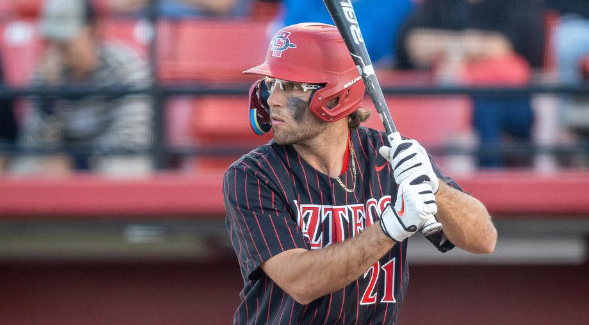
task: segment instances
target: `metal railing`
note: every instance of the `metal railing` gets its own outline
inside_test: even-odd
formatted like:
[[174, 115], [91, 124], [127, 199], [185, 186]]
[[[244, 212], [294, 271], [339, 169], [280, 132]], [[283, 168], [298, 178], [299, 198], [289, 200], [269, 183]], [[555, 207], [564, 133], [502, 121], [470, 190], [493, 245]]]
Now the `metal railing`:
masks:
[[[190, 156], [214, 156], [218, 157], [239, 155], [252, 148], [237, 147], [228, 148], [186, 147], [175, 147], [168, 145], [166, 137], [164, 111], [166, 100], [171, 97], [180, 96], [202, 97], [247, 96], [249, 85], [243, 84], [237, 84], [221, 86], [211, 86], [199, 83], [175, 85], [158, 83], [152, 86], [138, 89], [110, 88], [51, 88], [29, 87], [20, 88], [8, 87], [0, 87], [0, 98], [22, 98], [45, 97], [76, 98], [93, 95], [101, 95], [111, 97], [117, 97], [132, 94], [143, 94], [150, 95], [154, 101], [154, 142], [152, 150], [152, 155], [158, 169], [166, 169], [169, 155]], [[383, 94], [390, 96], [444, 96], [467, 95], [479, 98], [504, 98], [530, 96], [539, 94], [558, 95], [589, 95], [589, 85], [572, 86], [564, 85], [532, 85], [524, 87], [394, 87], [383, 87]], [[509, 144], [505, 143], [498, 147], [481, 144], [474, 148], [466, 148], [458, 146], [450, 146], [431, 148], [430, 153], [437, 155], [458, 155], [469, 154], [477, 156], [502, 155], [536, 155], [541, 154], [557, 156], [589, 153], [589, 144], [573, 144], [553, 146], [541, 145], [532, 143], [520, 144]], [[23, 154], [47, 154], [56, 152], [85, 153], [91, 150], [83, 147], [69, 146], [44, 150], [30, 150], [23, 152], [14, 147], [3, 145], [0, 150], [8, 155]], [[118, 154], [115, 150], [110, 154]]]

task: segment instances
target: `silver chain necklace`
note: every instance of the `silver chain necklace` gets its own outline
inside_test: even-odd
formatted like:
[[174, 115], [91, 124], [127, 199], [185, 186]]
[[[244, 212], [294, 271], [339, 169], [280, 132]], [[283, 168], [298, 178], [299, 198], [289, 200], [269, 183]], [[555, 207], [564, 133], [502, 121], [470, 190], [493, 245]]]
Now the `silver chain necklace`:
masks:
[[355, 157], [355, 153], [352, 145], [350, 140], [349, 144], [350, 154], [350, 163], [352, 166], [352, 175], [353, 187], [350, 189], [346, 187], [339, 177], [335, 177], [335, 179], [345, 191], [349, 193], [353, 193], [355, 191], [356, 185], [356, 170]]

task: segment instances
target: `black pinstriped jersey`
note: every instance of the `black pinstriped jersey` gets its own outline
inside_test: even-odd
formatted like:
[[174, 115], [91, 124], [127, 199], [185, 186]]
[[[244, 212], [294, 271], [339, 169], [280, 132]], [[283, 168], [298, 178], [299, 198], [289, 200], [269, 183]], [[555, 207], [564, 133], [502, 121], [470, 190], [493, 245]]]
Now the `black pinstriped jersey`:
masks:
[[[300, 157], [292, 145], [278, 145], [273, 141], [252, 151], [231, 165], [225, 175], [223, 188], [227, 213], [226, 224], [234, 250], [238, 258], [245, 287], [240, 294], [241, 302], [234, 316], [234, 324], [394, 324], [407, 289], [409, 274], [406, 261], [407, 241], [398, 243], [362, 276], [340, 290], [317, 299], [307, 305], [299, 304], [279, 287], [261, 270], [260, 265], [273, 256], [292, 248], [317, 249], [341, 242], [356, 235], [380, 219], [380, 214], [396, 195], [397, 187], [393, 179], [390, 164], [378, 154], [378, 148], [388, 142], [384, 133], [363, 127], [351, 131], [350, 137], [354, 150], [357, 167], [357, 183], [354, 193], [348, 193], [332, 178], [317, 171]], [[440, 251], [446, 251], [454, 246], [441, 233], [428, 238]], [[352, 188], [352, 169], [349, 165], [347, 171], [339, 177], [348, 188]], [[456, 188], [461, 189], [452, 179], [442, 176], [437, 166], [433, 164], [436, 173], [448, 183]]]

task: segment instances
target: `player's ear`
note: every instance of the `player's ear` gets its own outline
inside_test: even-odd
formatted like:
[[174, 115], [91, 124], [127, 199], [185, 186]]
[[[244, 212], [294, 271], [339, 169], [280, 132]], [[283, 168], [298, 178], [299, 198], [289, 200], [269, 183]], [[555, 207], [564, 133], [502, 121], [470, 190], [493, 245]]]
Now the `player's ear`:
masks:
[[339, 97], [333, 98], [326, 103], [326, 106], [330, 109], [334, 107], [339, 103], [339, 98], [341, 97], [337, 96]]

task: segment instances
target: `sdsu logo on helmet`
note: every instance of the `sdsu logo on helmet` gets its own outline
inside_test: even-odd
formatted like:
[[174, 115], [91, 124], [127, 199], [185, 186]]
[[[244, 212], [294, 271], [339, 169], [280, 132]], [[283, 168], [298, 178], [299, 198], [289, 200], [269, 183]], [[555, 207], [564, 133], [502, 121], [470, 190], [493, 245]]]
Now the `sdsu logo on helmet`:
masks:
[[272, 56], [277, 57], [281, 57], [283, 52], [289, 49], [290, 48], [296, 48], [295, 44], [290, 42], [289, 37], [291, 33], [286, 31], [282, 31], [274, 36], [273, 41], [272, 39], [271, 46]]

